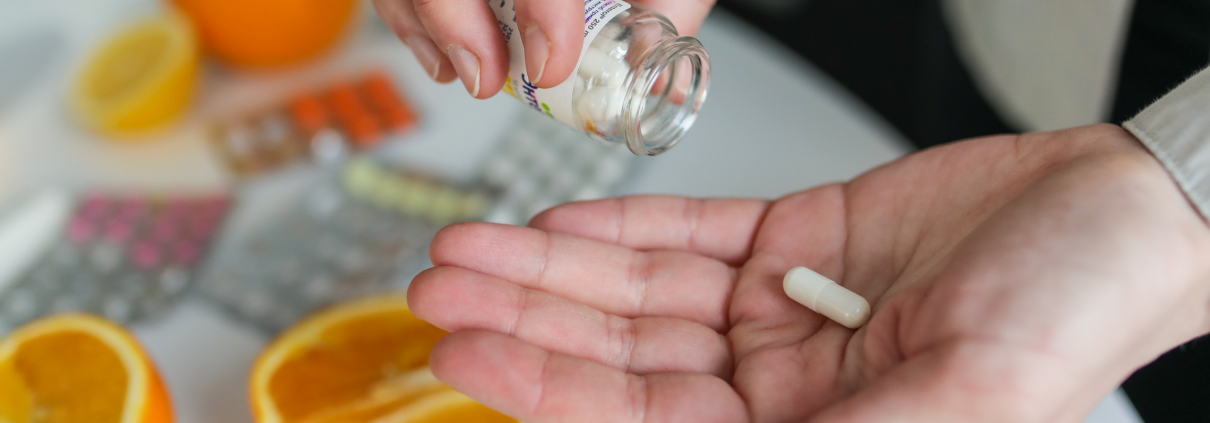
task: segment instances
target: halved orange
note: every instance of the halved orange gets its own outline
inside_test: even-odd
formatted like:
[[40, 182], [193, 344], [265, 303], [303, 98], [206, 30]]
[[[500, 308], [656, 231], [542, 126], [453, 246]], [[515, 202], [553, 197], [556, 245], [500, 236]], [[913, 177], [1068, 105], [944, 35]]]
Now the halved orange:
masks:
[[120, 326], [98, 317], [79, 314], [65, 314], [44, 318], [17, 329], [0, 343], [0, 421], [29, 423], [170, 423], [172, 419], [171, 404], [167, 392], [154, 366], [135, 338]]
[[181, 116], [192, 98], [197, 80], [200, 52], [190, 21], [178, 14], [170, 13], [140, 20], [124, 27], [104, 42], [97, 52], [90, 57], [75, 80], [70, 99], [75, 116], [85, 127], [110, 135], [126, 135], [142, 133], [165, 125]]
[[515, 423], [516, 421], [452, 389], [448, 389], [424, 396], [408, 406], [400, 409], [395, 412], [377, 419], [374, 423], [444, 423], [463, 422], [486, 423]]
[[432, 346], [447, 333], [415, 317], [407, 307], [406, 297], [399, 295], [388, 295], [345, 303], [311, 316], [283, 333], [258, 358], [250, 379], [250, 395], [256, 421], [260, 423], [382, 422], [409, 421], [463, 421], [459, 420], [432, 420], [423, 416], [444, 414], [429, 412], [407, 420], [398, 420], [414, 407], [423, 406], [438, 410], [469, 408], [474, 415], [493, 416], [498, 422], [516, 422], [472, 400], [425, 402], [431, 395], [446, 395], [453, 390], [435, 379], [427, 366]]

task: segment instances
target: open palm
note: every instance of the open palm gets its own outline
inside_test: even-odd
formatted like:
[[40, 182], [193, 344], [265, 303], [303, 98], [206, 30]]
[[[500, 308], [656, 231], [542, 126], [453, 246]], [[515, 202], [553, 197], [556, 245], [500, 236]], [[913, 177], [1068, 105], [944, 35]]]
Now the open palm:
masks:
[[[435, 267], [416, 277], [408, 293], [415, 314], [453, 333], [435, 348], [431, 366], [441, 379], [478, 400], [527, 422], [836, 422], [1011, 422], [1077, 421], [1134, 369], [1175, 345], [1210, 330], [1209, 231], [1159, 165], [1126, 132], [1110, 125], [1049, 133], [972, 140], [907, 156], [843, 184], [825, 185], [774, 201], [635, 197], [564, 205], [541, 214], [526, 228], [468, 222], [443, 229], [431, 247]], [[809, 267], [865, 297], [874, 308], [869, 324], [850, 330], [791, 301], [781, 290], [782, 275], [796, 265]]]

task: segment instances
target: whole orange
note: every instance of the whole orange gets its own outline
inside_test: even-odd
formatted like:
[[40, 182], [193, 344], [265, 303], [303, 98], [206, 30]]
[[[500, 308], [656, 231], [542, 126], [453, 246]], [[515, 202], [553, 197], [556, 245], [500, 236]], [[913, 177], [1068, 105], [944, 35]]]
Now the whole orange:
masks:
[[268, 68], [294, 64], [319, 55], [329, 48], [342, 36], [354, 15], [357, 0], [170, 0], [193, 21], [199, 33], [204, 49], [224, 61], [235, 65], [254, 68]]

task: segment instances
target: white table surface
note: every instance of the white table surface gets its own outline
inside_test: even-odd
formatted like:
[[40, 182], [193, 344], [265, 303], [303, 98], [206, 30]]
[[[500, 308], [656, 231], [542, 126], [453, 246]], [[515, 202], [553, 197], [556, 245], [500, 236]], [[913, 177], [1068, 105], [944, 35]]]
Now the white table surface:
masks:
[[[460, 84], [440, 85], [431, 82], [400, 43], [383, 38], [380, 30], [366, 29], [351, 37], [342, 49], [313, 66], [276, 75], [238, 74], [211, 65], [207, 70], [205, 91], [184, 124], [150, 142], [116, 144], [79, 130], [71, 124], [62, 99], [72, 71], [102, 35], [130, 15], [157, 10], [159, 3], [149, 0], [92, 1], [84, 0], [0, 0], [0, 50], [7, 41], [39, 31], [57, 34], [47, 70], [23, 83], [24, 92], [0, 97], [0, 201], [43, 187], [99, 187], [170, 190], [226, 187], [231, 182], [205, 146], [201, 133], [206, 118], [224, 113], [228, 105], [275, 96], [328, 73], [377, 63], [392, 71], [425, 116], [420, 131], [385, 152], [389, 156], [439, 169], [452, 177], [468, 177], [501, 130], [524, 109], [503, 95], [483, 102], [468, 98]], [[818, 184], [846, 179], [910, 151], [904, 140], [812, 66], [731, 16], [715, 12], [698, 36], [711, 54], [713, 72], [709, 98], [697, 124], [680, 146], [657, 158], [646, 159], [622, 193], [658, 193], [703, 196], [775, 197]], [[134, 332], [149, 349], [170, 386], [178, 422], [251, 422], [245, 384], [253, 358], [268, 340], [266, 335], [228, 319], [200, 300], [189, 299], [159, 320], [133, 326]], [[1087, 423], [1130, 423], [1140, 421], [1120, 390], [1105, 399]], [[247, 202], [266, 202], [274, 188], [256, 185], [243, 193]], [[0, 79], [9, 66], [0, 57]]]

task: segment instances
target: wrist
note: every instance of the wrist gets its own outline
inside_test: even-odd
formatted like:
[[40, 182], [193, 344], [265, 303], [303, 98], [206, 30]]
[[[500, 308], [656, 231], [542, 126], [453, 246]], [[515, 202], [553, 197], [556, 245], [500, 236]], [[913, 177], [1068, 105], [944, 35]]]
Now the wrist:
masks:
[[1169, 225], [1167, 242], [1161, 244], [1172, 268], [1168, 274], [1171, 279], [1157, 277], [1155, 289], [1170, 287], [1180, 295], [1185, 295], [1188, 300], [1177, 312], [1175, 318], [1190, 324], [1175, 323], [1176, 326], [1187, 326], [1189, 330], [1169, 348], [1210, 331], [1210, 225], [1182, 187], [1174, 178], [1170, 170], [1132, 134], [1121, 129], [1127, 144], [1117, 145], [1113, 142], [1105, 142], [1103, 154], [1114, 157], [1113, 174], [1118, 176], [1107, 182], [1129, 186], [1142, 193], [1141, 200], [1148, 203], [1153, 216], [1137, 216], [1136, 219], [1150, 219], [1164, 222]]
[[1111, 189], [1119, 204], [1102, 204], [1105, 213], [1130, 211], [1125, 220], [1147, 229], [1136, 232], [1136, 237], [1126, 242], [1142, 242], [1146, 239], [1163, 238], [1153, 244], [1162, 250], [1167, 270], [1164, 275], [1153, 275], [1155, 279], [1152, 289], [1167, 290], [1171, 295], [1184, 296], [1175, 311], [1173, 325], [1182, 327], [1175, 336], [1180, 340], [1169, 339], [1170, 347], [1210, 331], [1210, 226], [1186, 193], [1173, 177], [1169, 169], [1131, 133], [1116, 125], [1100, 124], [1047, 133], [1023, 135], [1032, 138], [1039, 155], [1043, 157], [1038, 176], [1079, 168], [1086, 179], [1080, 183], [1087, 189]]

